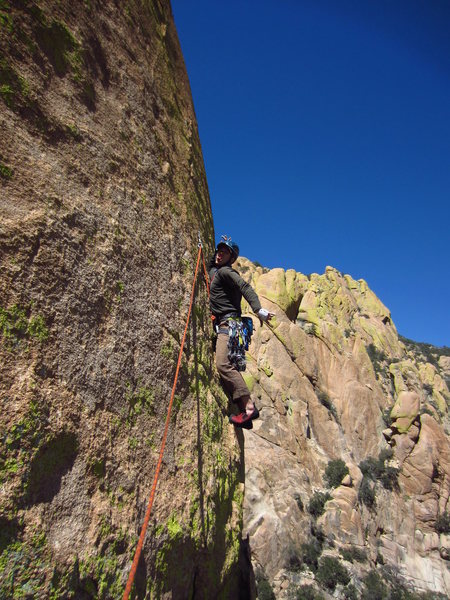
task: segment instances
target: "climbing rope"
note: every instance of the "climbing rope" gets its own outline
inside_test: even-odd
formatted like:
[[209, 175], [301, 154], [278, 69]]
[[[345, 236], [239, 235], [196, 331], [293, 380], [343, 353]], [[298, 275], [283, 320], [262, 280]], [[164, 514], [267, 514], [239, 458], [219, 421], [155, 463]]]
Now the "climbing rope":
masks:
[[135, 577], [138, 564], [146, 534], [151, 512], [165, 448], [173, 403], [181, 362], [185, 340], [191, 315], [195, 292], [195, 288], [201, 256], [203, 259], [203, 264], [208, 292], [209, 296], [209, 287], [205, 262], [202, 250], [202, 244], [199, 233], [198, 253], [188, 313], [185, 327], [181, 343], [171, 395], [170, 399], [160, 451], [152, 487], [150, 492], [148, 504], [138, 543], [135, 552], [127, 583], [123, 597], [123, 600], [128, 600]]

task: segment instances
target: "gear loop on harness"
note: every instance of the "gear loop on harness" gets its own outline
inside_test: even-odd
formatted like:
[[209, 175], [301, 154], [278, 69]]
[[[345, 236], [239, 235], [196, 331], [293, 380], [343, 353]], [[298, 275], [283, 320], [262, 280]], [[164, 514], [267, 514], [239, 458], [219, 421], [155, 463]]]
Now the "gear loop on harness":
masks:
[[253, 320], [249, 317], [230, 317], [228, 320], [228, 333], [229, 337], [228, 342], [228, 358], [235, 366], [238, 371], [246, 371], [246, 350], [248, 350], [253, 332]]

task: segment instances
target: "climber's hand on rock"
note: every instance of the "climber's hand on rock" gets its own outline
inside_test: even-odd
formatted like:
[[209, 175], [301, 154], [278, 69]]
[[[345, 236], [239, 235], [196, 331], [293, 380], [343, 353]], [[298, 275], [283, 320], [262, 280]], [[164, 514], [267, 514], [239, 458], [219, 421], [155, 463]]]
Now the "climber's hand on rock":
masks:
[[272, 318], [274, 315], [274, 313], [272, 313], [263, 308], [261, 308], [258, 312], [257, 314], [261, 325], [265, 322], [269, 322]]

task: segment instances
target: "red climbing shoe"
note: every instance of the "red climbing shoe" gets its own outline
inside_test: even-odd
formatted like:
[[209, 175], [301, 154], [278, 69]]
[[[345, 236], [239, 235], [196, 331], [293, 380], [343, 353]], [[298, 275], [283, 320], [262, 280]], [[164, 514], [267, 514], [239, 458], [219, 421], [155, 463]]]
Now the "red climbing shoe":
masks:
[[253, 410], [249, 415], [245, 411], [237, 415], [233, 415], [229, 417], [229, 422], [236, 426], [241, 427], [247, 428], [251, 429], [253, 425], [252, 422], [255, 418], [256, 420], [259, 416], [259, 412], [255, 406]]

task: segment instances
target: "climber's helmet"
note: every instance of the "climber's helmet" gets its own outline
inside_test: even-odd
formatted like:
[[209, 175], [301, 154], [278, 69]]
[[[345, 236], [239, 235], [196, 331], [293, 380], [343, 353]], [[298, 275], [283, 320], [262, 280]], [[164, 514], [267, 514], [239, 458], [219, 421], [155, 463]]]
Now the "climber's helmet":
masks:
[[231, 238], [223, 235], [221, 240], [217, 245], [216, 251], [218, 251], [220, 248], [225, 246], [231, 253], [231, 263], [235, 262], [239, 255], [239, 247], [236, 243], [231, 240]]

